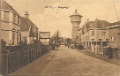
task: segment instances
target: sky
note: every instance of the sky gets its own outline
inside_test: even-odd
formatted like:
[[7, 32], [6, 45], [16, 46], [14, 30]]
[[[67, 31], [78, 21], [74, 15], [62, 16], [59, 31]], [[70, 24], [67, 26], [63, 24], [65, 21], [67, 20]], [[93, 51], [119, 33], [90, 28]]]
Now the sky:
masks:
[[[89, 18], [89, 21], [94, 21], [96, 18], [101, 20], [105, 20], [112, 23], [113, 22], [120, 21], [120, 0], [5, 0], [22, 16], [24, 16], [25, 11], [28, 11], [29, 13], [29, 17], [33, 22], [39, 29], [39, 31], [50, 31], [51, 33], [51, 35], [58, 30], [60, 31], [61, 35], [61, 36], [66, 37], [71, 37], [72, 23], [71, 25], [70, 19], [70, 15], [72, 15], [75, 11], [76, 8], [77, 10], [77, 12], [81, 15], [83, 16], [81, 21], [80, 28]], [[65, 8], [57, 8], [59, 7], [67, 7]], [[44, 8], [47, 7], [49, 8]], [[53, 9], [51, 8], [54, 7]]]

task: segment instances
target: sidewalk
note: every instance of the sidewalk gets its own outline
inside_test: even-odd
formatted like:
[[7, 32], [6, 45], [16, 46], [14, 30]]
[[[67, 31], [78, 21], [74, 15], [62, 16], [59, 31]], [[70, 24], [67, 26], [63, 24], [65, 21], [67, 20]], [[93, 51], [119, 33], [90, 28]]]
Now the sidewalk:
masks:
[[92, 57], [96, 57], [97, 58], [105, 61], [113, 64], [120, 65], [120, 60], [115, 58], [109, 59], [108, 60], [107, 56], [102, 55], [98, 54], [94, 54], [88, 51], [88, 49], [82, 49], [80, 50], [78, 49], [76, 50], [87, 55], [91, 56]]
[[43, 71], [46, 66], [47, 65], [48, 65], [51, 60], [54, 56], [56, 52], [56, 50], [51, 50], [51, 51], [45, 54], [37, 59], [31, 63], [25, 66], [10, 74], [7, 76], [39, 76], [42, 71]]

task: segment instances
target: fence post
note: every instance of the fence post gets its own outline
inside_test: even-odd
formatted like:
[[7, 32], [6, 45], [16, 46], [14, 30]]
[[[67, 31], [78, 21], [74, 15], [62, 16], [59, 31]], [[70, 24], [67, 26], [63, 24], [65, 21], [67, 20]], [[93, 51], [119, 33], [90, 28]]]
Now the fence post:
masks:
[[9, 75], [8, 74], [8, 53], [6, 53], [2, 55], [2, 74], [5, 76]]

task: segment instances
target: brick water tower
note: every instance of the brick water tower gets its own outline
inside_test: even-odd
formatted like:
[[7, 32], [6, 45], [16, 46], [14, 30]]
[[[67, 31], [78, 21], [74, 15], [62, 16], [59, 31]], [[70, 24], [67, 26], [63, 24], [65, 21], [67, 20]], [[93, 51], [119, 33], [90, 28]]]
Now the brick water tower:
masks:
[[81, 22], [81, 18], [82, 16], [81, 15], [77, 13], [77, 9], [76, 9], [74, 14], [73, 14], [70, 16], [72, 25], [72, 29], [71, 36], [72, 34], [71, 38], [72, 36], [72, 42], [75, 43], [76, 43], [78, 36], [78, 34], [79, 26]]

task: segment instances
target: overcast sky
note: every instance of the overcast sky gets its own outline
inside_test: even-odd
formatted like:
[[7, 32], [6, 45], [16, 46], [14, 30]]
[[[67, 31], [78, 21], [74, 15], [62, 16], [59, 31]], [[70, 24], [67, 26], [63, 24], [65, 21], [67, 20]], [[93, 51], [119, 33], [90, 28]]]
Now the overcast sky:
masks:
[[[96, 18], [102, 20], [107, 20], [109, 22], [114, 22], [118, 21], [119, 18], [120, 21], [120, 0], [114, 0], [114, 3], [113, 2], [113, 0], [5, 0], [22, 16], [24, 16], [25, 11], [28, 11], [30, 16], [29, 17], [38, 27], [40, 31], [50, 31], [52, 35], [57, 29], [60, 30], [62, 36], [67, 37], [71, 37], [71, 31], [72, 25], [70, 21], [70, 17], [69, 16], [73, 14], [75, 11], [75, 9], [77, 9], [79, 14], [83, 16], [82, 19], [80, 26], [82, 26], [88, 18], [91, 21], [95, 20]], [[57, 7], [59, 6], [64, 7], [68, 7], [68, 9], [64, 8], [65, 9], [57, 8], [53, 8], [52, 10], [51, 6], [53, 7]], [[116, 17], [116, 15], [114, 5], [115, 2], [115, 4], [117, 15]], [[44, 7], [48, 6], [51, 8], [46, 8]], [[118, 15], [118, 19], [117, 18]]]

